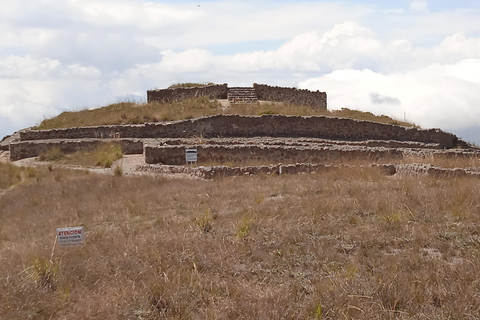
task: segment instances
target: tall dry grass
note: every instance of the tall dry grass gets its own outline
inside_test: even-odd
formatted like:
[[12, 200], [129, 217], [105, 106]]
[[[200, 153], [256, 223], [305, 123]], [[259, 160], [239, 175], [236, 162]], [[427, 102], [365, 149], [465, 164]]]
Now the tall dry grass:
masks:
[[157, 122], [195, 118], [219, 114], [232, 114], [251, 115], [274, 114], [309, 116], [317, 116], [321, 115], [343, 117], [406, 126], [412, 126], [414, 124], [398, 121], [384, 115], [378, 116], [371, 113], [345, 109], [331, 111], [320, 109], [315, 109], [309, 106], [301, 106], [288, 103], [270, 103], [239, 105], [235, 105], [225, 108], [216, 100], [210, 100], [205, 97], [194, 98], [170, 103], [155, 103], [137, 104], [129, 102], [117, 103], [97, 109], [65, 112], [55, 117], [43, 120], [37, 129], [48, 129], [84, 126], [130, 124], [149, 122]]
[[87, 151], [78, 151], [74, 153], [66, 154], [58, 148], [53, 148], [42, 154], [37, 158], [41, 161], [48, 161], [62, 164], [77, 165], [86, 167], [97, 166], [106, 168], [110, 168], [115, 161], [123, 157], [123, 152], [119, 143], [102, 143], [93, 150]]
[[7, 189], [20, 183], [29, 181], [35, 178], [39, 178], [38, 174], [36, 169], [32, 167], [18, 167], [9, 163], [4, 163], [0, 162], [0, 190]]
[[[150, 177], [132, 178], [52, 171], [45, 171], [41, 180], [17, 188], [0, 197], [0, 314], [6, 319], [160, 319], [476, 319], [480, 313], [479, 287], [480, 237], [477, 226], [480, 213], [479, 182], [473, 179], [397, 178], [387, 177], [373, 168], [344, 168], [304, 175], [240, 177], [212, 181], [172, 180]], [[56, 227], [84, 225], [88, 241], [82, 248], [56, 249], [51, 259]]]
[[0, 162], [0, 189], [5, 189], [20, 182], [22, 179], [22, 173], [21, 169], [13, 165], [6, 163], [4, 163]]

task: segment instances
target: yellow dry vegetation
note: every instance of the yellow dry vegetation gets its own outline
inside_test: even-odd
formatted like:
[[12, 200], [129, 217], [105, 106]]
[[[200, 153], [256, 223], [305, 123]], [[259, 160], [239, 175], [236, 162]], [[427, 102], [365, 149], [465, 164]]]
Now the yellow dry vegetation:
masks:
[[[312, 174], [226, 178], [212, 181], [169, 179], [154, 177], [107, 176], [75, 171], [38, 169], [35, 177], [0, 196], [0, 314], [6, 319], [359, 319], [474, 319], [479, 313], [480, 238], [477, 225], [480, 214], [479, 181], [473, 178], [443, 179], [428, 177], [389, 177], [374, 168], [354, 168], [344, 167]], [[85, 226], [86, 243], [85, 247], [66, 249], [53, 248], [56, 227]], [[11, 168], [1, 165], [0, 176], [8, 176]]]
[[343, 117], [361, 120], [365, 120], [404, 126], [414, 126], [413, 124], [396, 120], [384, 115], [378, 116], [371, 113], [345, 109], [331, 111], [322, 109], [315, 109], [309, 106], [286, 103], [271, 103], [236, 105], [232, 105], [228, 107], [222, 107], [221, 103], [216, 100], [210, 100], [204, 96], [192, 99], [188, 99], [171, 103], [148, 103], [138, 104], [131, 102], [124, 102], [112, 104], [101, 108], [64, 112], [53, 118], [43, 120], [37, 130], [86, 126], [106, 125], [135, 124], [149, 122], [158, 122], [189, 119], [220, 114], [260, 115], [265, 114], [274, 114], [308, 116], [328, 116]]

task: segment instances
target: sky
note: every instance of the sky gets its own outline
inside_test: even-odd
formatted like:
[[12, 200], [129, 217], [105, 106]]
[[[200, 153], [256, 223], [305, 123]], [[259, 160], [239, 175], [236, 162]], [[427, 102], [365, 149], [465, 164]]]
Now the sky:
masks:
[[453, 133], [470, 142], [480, 143], [480, 0], [390, 0], [299, 1], [283, 0], [230, 1], [80, 0], [0, 0], [0, 138], [17, 130], [35, 125], [62, 112], [94, 108], [121, 101], [145, 101], [147, 90], [167, 87], [176, 82], [204, 82], [227, 83], [231, 86], [250, 86], [257, 83], [323, 91], [327, 92], [329, 109], [350, 108], [410, 121], [425, 128], [438, 128]]

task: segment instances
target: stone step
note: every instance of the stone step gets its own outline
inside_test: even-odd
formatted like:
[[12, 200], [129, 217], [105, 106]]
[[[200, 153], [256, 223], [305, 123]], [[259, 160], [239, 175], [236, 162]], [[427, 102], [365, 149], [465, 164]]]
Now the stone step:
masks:
[[243, 101], [256, 102], [258, 102], [258, 99], [255, 97], [228, 97], [228, 101], [231, 102], [239, 102], [239, 103]]
[[256, 99], [258, 98], [254, 95], [246, 95], [242, 96], [237, 95], [233, 96], [228, 96], [227, 99]]
[[230, 104], [244, 104], [257, 103], [258, 101], [255, 91], [253, 87], [231, 87], [233, 88], [229, 88], [229, 90], [227, 94], [227, 98]]
[[247, 96], [256, 97], [256, 94], [255, 93], [245, 92], [243, 93], [230, 93], [226, 96]]

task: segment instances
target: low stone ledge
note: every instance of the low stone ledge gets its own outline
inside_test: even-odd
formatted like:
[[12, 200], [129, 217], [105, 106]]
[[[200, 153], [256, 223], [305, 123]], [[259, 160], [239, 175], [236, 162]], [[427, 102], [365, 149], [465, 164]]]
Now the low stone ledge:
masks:
[[433, 176], [439, 178], [458, 178], [469, 177], [480, 178], [480, 168], [446, 168], [435, 166], [431, 164], [415, 163], [410, 164], [372, 164], [381, 169], [388, 175], [415, 176]]
[[149, 164], [156, 164], [181, 165], [186, 163], [185, 150], [193, 148], [197, 149], [198, 161], [203, 163], [248, 162], [253, 163], [257, 162], [270, 163], [286, 162], [289, 163], [331, 163], [336, 161], [361, 160], [377, 161], [381, 159], [385, 160], [402, 159], [403, 153], [400, 149], [355, 147], [350, 146], [336, 147], [311, 147], [277, 146], [239, 145], [183, 145], [175, 146], [150, 143], [144, 145], [145, 162]]
[[427, 149], [418, 150], [404, 149], [404, 158], [435, 158], [439, 159], [466, 158], [470, 158], [474, 159], [476, 158], [480, 158], [480, 151], [478, 150], [451, 149], [445, 150], [425, 150]]
[[320, 146], [341, 146], [374, 147], [396, 148], [415, 149], [442, 149], [437, 143], [427, 143], [407, 141], [381, 140], [351, 141], [337, 140], [333, 140], [318, 138], [293, 138], [271, 137], [265, 136], [267, 137], [233, 138], [170, 138], [148, 139], [159, 145], [245, 145], [286, 146], [309, 146], [313, 147]]
[[82, 139], [80, 140], [45, 140], [23, 141], [10, 144], [10, 160], [14, 161], [26, 158], [35, 157], [54, 148], [59, 148], [64, 153], [73, 153], [79, 151], [90, 151], [95, 149], [99, 144], [116, 143], [120, 143], [122, 150], [125, 154], [143, 154], [143, 141], [139, 139]]
[[331, 165], [317, 164], [297, 163], [295, 164], [283, 164], [259, 166], [231, 167], [227, 166], [200, 166], [196, 167], [175, 165], [166, 165], [150, 164], [140, 165], [136, 167], [136, 170], [140, 172], [144, 172], [166, 174], [185, 174], [204, 179], [212, 179], [216, 178], [262, 174], [269, 175], [288, 174], [311, 173], [336, 167]]
[[0, 150], [6, 151], [10, 150], [9, 149], [10, 144], [21, 141], [20, 140], [20, 132], [28, 130], [29, 129], [23, 129], [25, 130], [18, 131], [10, 135], [5, 136], [0, 142]]
[[20, 133], [21, 141], [32, 140], [93, 138], [177, 138], [200, 137], [210, 138], [219, 137], [256, 137], [260, 136], [279, 137], [304, 137], [354, 141], [378, 140], [393, 141], [406, 141], [436, 144], [441, 148], [451, 148], [456, 146], [458, 139], [455, 135], [436, 129], [425, 129], [410, 128], [374, 122], [324, 116], [310, 117], [274, 115], [252, 116], [230, 115], [217, 115], [189, 120], [184, 120], [167, 123], [154, 123], [134, 125], [103, 126], [45, 130], [31, 130]]
[[392, 164], [373, 164], [369, 166], [332, 165], [305, 163], [286, 164], [282, 164], [259, 166], [231, 167], [227, 166], [200, 166], [196, 167], [169, 165], [148, 164], [136, 166], [136, 171], [165, 174], [185, 174], [204, 179], [211, 179], [227, 177], [264, 174], [267, 175], [290, 174], [311, 173], [322, 171], [326, 171], [337, 168], [354, 167], [362, 168], [369, 167], [376, 167], [382, 170], [385, 174], [390, 176], [396, 174], [406, 176], [433, 176], [439, 178], [446, 178], [446, 179], [467, 177], [480, 178], [480, 172], [476, 172], [460, 168], [453, 168], [453, 169], [438, 167], [426, 164], [402, 164], [398, 165]]

